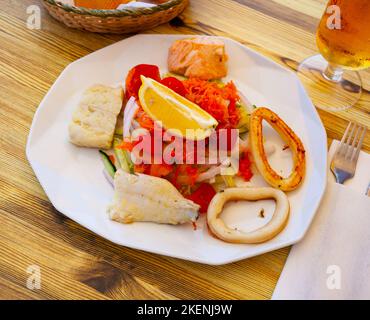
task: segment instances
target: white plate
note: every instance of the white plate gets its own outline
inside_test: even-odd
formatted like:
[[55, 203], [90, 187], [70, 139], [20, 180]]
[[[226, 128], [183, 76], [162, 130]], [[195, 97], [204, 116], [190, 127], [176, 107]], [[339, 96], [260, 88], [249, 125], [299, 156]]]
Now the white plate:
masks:
[[[263, 244], [251, 245], [230, 244], [220, 241], [209, 235], [203, 219], [198, 224], [198, 229], [194, 232], [191, 225], [177, 226], [162, 225], [150, 223], [137, 223], [125, 225], [110, 221], [105, 211], [112, 198], [113, 191], [102, 175], [102, 163], [96, 150], [76, 147], [68, 142], [67, 127], [74, 109], [84, 89], [96, 83], [114, 85], [123, 81], [129, 69], [139, 63], [157, 64], [165, 72], [168, 48], [174, 40], [184, 37], [175, 35], [137, 35], [95, 52], [69, 65], [62, 73], [43, 100], [35, 114], [27, 145], [27, 157], [36, 175], [50, 200], [57, 210], [99, 235], [115, 243], [129, 247], [188, 260], [215, 265], [224, 264], [254, 256], [298, 242], [305, 234], [314, 216], [326, 186], [327, 139], [325, 131], [315, 109], [295, 74], [255, 52], [230, 39], [223, 38], [229, 57], [229, 78], [235, 80], [238, 86], [253, 104], [267, 106], [279, 114], [301, 138], [307, 150], [307, 173], [303, 185], [296, 191], [289, 193], [291, 212], [289, 223], [282, 233], [275, 238]], [[226, 221], [232, 225], [237, 221], [248, 228], [266, 223], [272, 211], [269, 201], [258, 203], [236, 203], [228, 206]], [[271, 158], [272, 165], [290, 167], [289, 158], [280, 151]], [[262, 204], [266, 210], [266, 219], [257, 216]], [[271, 130], [266, 130], [268, 136], [274, 139], [276, 134]]]

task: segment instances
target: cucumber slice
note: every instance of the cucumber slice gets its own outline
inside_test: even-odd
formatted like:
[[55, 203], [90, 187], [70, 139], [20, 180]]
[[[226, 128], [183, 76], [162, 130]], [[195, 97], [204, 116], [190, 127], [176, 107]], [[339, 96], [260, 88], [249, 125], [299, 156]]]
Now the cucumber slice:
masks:
[[99, 151], [99, 152], [101, 155], [104, 166], [108, 174], [113, 178], [114, 178], [115, 173], [117, 170], [115, 166], [112, 162], [109, 157], [104, 151], [100, 150]]
[[122, 137], [123, 135], [123, 125], [124, 111], [121, 111], [118, 116], [117, 118], [115, 130], [115, 135], [118, 135]]
[[122, 136], [123, 134], [123, 126], [121, 127], [116, 127], [115, 132], [114, 134], [117, 135]]
[[238, 102], [236, 106], [238, 109], [240, 113], [240, 120], [237, 127], [239, 129], [239, 133], [241, 134], [249, 131], [250, 114], [248, 113], [247, 108], [242, 102]]
[[134, 165], [131, 160], [130, 155], [126, 150], [123, 150], [116, 147], [121, 144], [122, 140], [118, 138], [115, 137], [113, 142], [113, 146], [115, 154], [119, 163], [121, 167], [125, 172], [133, 174], [134, 172]]

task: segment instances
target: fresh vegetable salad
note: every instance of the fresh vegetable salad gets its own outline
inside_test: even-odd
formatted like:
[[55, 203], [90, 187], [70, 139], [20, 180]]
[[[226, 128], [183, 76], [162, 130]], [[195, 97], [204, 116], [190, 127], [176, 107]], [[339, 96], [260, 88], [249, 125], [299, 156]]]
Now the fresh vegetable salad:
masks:
[[[242, 103], [235, 84], [231, 81], [227, 83], [182, 77], [169, 74], [161, 77], [159, 67], [152, 65], [140, 64], [130, 70], [125, 81], [125, 97], [127, 101], [123, 117], [123, 139], [116, 138], [114, 142], [115, 155], [126, 170], [132, 173], [142, 173], [153, 176], [164, 178], [172, 183], [181, 193], [185, 197], [200, 205], [200, 212], [206, 212], [210, 201], [220, 186], [225, 185], [229, 187], [234, 186], [235, 176], [248, 181], [252, 178], [251, 162], [249, 154], [245, 147], [245, 142], [239, 145], [240, 135], [248, 130], [249, 115], [246, 106]], [[205, 148], [206, 157], [212, 153], [210, 139], [217, 139], [218, 132], [222, 129], [227, 136], [226, 152], [229, 156], [237, 144], [239, 149], [239, 170], [232, 174], [222, 175], [221, 163], [208, 164], [199, 164], [197, 156], [199, 141], [183, 138], [180, 147], [183, 152], [183, 160], [168, 164], [164, 161], [155, 164], [154, 158], [162, 156], [155, 146], [157, 137], [166, 135], [167, 128], [155, 125], [156, 121], [162, 119], [155, 119], [144, 110], [139, 92], [143, 86], [142, 78], [152, 79], [195, 104], [216, 120], [213, 134], [202, 139], [202, 144]], [[150, 152], [150, 163], [134, 164], [133, 159], [135, 146], [141, 142], [144, 136], [150, 139], [151, 147], [149, 151], [145, 150], [141, 152]], [[132, 130], [146, 129], [145, 134], [134, 139], [132, 137]], [[186, 160], [189, 152], [193, 153], [194, 163], [188, 164]], [[174, 128], [182, 120], [180, 116], [174, 120]], [[162, 152], [168, 143], [161, 140], [162, 146], [159, 151]], [[233, 132], [237, 132], [236, 136]]]

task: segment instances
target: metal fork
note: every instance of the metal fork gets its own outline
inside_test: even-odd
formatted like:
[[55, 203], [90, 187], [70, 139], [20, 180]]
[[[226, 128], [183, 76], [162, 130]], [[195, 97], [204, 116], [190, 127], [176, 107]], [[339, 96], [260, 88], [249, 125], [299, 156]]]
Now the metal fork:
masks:
[[350, 122], [338, 147], [337, 148], [330, 166], [331, 170], [334, 174], [336, 178], [336, 183], [343, 184], [347, 180], [354, 176], [358, 159], [366, 132], [367, 128], [352, 122]]

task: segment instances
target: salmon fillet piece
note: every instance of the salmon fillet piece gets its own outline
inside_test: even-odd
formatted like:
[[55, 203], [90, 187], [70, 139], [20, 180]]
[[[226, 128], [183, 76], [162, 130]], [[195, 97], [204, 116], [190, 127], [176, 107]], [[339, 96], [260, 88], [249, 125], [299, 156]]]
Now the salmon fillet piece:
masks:
[[188, 77], [193, 77], [205, 80], [212, 80], [222, 78], [227, 75], [227, 63], [228, 57], [225, 50], [225, 45], [221, 40], [211, 37], [203, 36], [194, 38], [178, 40], [173, 43], [169, 50], [168, 61], [168, 65], [169, 71]]

